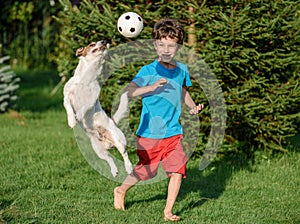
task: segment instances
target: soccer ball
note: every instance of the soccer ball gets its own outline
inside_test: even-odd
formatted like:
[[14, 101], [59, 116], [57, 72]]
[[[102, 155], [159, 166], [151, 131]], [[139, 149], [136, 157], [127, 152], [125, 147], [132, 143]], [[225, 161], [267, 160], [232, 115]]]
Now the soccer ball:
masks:
[[131, 38], [136, 36], [139, 35], [143, 28], [143, 18], [136, 13], [132, 12], [126, 12], [119, 17], [117, 24], [118, 30], [123, 36]]

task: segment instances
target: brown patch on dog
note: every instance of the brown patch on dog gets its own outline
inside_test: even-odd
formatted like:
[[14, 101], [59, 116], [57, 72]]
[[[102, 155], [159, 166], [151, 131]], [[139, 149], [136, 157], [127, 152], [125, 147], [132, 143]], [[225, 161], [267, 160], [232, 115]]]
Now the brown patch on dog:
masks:
[[111, 135], [105, 127], [100, 126], [99, 125], [96, 129], [100, 137], [100, 139], [99, 140], [104, 144], [107, 149], [112, 148], [114, 146], [113, 141]]
[[80, 47], [82, 48], [78, 48], [76, 51], [76, 56], [81, 56], [83, 53], [85, 49], [85, 47]]

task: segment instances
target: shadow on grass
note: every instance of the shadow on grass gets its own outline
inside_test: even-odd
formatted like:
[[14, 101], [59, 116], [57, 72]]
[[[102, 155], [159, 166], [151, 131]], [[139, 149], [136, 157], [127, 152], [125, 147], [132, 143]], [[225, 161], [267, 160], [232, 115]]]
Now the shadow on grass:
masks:
[[243, 163], [240, 161], [244, 161], [244, 158], [235, 158], [234, 161], [229, 157], [219, 161], [213, 163], [204, 170], [200, 171], [197, 166], [192, 167], [187, 170], [187, 178], [183, 181], [180, 193], [178, 197], [178, 201], [185, 200], [191, 194], [196, 194], [185, 207], [183, 207], [179, 213], [181, 213], [188, 209], [192, 209], [196, 207], [200, 206], [206, 202], [206, 201], [219, 198], [223, 193], [226, 187], [227, 182], [236, 171], [243, 169], [250, 169], [250, 165], [249, 162]]
[[46, 111], [50, 109], [59, 109], [59, 110], [63, 109], [62, 100], [63, 99], [62, 94], [62, 86], [55, 94], [51, 95], [51, 92], [60, 81], [60, 78], [55, 70], [51, 71], [38, 71], [15, 69], [15, 70], [16, 75], [21, 78], [20, 87], [17, 93], [18, 94], [18, 98], [15, 109], [19, 111], [26, 110], [33, 112], [41, 112]]
[[[251, 172], [255, 172], [255, 169], [253, 165], [257, 163], [256, 158], [258, 155], [242, 153], [240, 154], [234, 153], [230, 154], [230, 152], [218, 161], [214, 162], [204, 170], [200, 171], [197, 166], [192, 165], [187, 171], [187, 178], [183, 181], [180, 192], [178, 198], [179, 202], [189, 197], [191, 193], [195, 193], [197, 195], [194, 197], [189, 199], [190, 202], [182, 208], [179, 212], [179, 214], [187, 210], [200, 206], [209, 200], [219, 198], [223, 193], [225, 191], [228, 180], [232, 177], [233, 174], [242, 170], [247, 170]], [[300, 132], [294, 136], [289, 138], [291, 144], [286, 146], [289, 152], [300, 152]], [[269, 156], [273, 157], [282, 156], [282, 151]]]
[[1, 199], [0, 202], [0, 223], [8, 223], [12, 221], [13, 221], [16, 216], [17, 212], [17, 208], [14, 206], [12, 206], [13, 202], [12, 200]]
[[[180, 215], [186, 211], [203, 205], [206, 201], [216, 199], [222, 195], [226, 188], [227, 182], [235, 172], [246, 169], [250, 171], [253, 171], [252, 165], [254, 161], [243, 155], [232, 154], [234, 155], [228, 155], [224, 157], [218, 161], [214, 162], [204, 170], [202, 171], [199, 170], [199, 164], [198, 160], [193, 159], [189, 162], [187, 172], [187, 178], [183, 179], [181, 187], [177, 200], [178, 205], [182, 201], [189, 201], [181, 209], [176, 211], [176, 214]], [[162, 191], [165, 193], [158, 194], [148, 199], [133, 200], [126, 202], [126, 208], [128, 209], [137, 203], [147, 202], [148, 203], [161, 200], [166, 200], [167, 193], [166, 192], [167, 188], [163, 188]]]

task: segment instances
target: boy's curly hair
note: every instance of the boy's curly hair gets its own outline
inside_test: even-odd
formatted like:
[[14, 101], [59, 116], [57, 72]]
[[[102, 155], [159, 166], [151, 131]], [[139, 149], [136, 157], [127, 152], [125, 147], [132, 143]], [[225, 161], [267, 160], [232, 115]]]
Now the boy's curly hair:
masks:
[[172, 39], [177, 39], [177, 43], [182, 45], [183, 43], [185, 33], [183, 28], [179, 22], [175, 19], [173, 19], [165, 18], [158, 21], [154, 26], [152, 33], [152, 38], [155, 39], [159, 39], [168, 37]]

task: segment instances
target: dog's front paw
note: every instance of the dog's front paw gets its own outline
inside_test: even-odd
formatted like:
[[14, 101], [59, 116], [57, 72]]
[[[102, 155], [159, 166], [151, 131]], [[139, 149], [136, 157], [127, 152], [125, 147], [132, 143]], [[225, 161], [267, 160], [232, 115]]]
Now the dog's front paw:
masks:
[[69, 127], [73, 129], [76, 125], [77, 122], [76, 121], [75, 117], [70, 117], [72, 118], [68, 118], [68, 123]]

